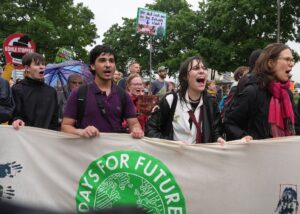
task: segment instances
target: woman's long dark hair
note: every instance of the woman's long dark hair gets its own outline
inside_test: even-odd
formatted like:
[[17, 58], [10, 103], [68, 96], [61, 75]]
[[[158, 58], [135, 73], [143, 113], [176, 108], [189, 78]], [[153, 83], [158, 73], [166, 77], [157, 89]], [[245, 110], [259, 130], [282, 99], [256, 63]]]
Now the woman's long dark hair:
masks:
[[194, 56], [187, 59], [181, 64], [179, 74], [179, 80], [178, 91], [180, 99], [180, 100], [184, 100], [182, 101], [187, 102], [186, 98], [185, 100], [185, 95], [188, 88], [188, 82], [187, 77], [192, 68], [192, 64], [194, 60], [196, 60], [198, 65], [201, 63], [206, 67], [208, 66], [206, 64], [202, 57], [198, 56]]
[[270, 44], [264, 48], [256, 62], [255, 66], [254, 71], [256, 74], [257, 78], [257, 82], [260, 88], [267, 88], [270, 83], [275, 80], [274, 71], [272, 71], [268, 64], [269, 60], [273, 60], [276, 61], [283, 50], [290, 49], [291, 51], [290, 47], [284, 44], [280, 43], [273, 43], [271, 44]]

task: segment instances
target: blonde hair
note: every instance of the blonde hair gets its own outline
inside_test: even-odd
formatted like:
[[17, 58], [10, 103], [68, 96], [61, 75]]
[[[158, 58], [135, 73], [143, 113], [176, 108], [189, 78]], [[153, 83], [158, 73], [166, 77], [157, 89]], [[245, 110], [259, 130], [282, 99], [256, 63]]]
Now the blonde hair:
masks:
[[213, 84], [216, 85], [216, 81], [214, 80], [208, 80], [207, 82], [207, 86], [209, 86]]
[[138, 77], [142, 79], [140, 75], [136, 73], [134, 74], [130, 74], [126, 81], [126, 86], [125, 84], [126, 88], [125, 86], [127, 92], [128, 90], [129, 92], [129, 87], [131, 83], [134, 78]]

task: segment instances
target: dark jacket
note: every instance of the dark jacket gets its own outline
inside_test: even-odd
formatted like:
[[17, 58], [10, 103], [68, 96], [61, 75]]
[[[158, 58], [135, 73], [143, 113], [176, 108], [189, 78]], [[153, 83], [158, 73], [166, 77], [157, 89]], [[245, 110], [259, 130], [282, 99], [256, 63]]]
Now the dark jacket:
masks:
[[7, 81], [0, 77], [0, 123], [6, 122], [10, 120], [13, 114], [13, 113], [15, 106], [14, 100], [13, 100], [10, 86], [9, 85], [8, 81]]
[[[172, 124], [174, 114], [175, 110], [175, 106], [170, 107], [166, 99], [167, 95], [163, 97], [159, 104], [159, 109], [154, 112], [151, 116], [147, 122], [146, 127], [146, 136], [148, 137], [164, 139], [173, 140], [173, 134], [174, 132]], [[205, 91], [203, 94], [203, 114], [202, 129], [202, 133], [203, 133], [201, 142], [207, 143], [216, 142], [218, 137], [220, 137], [219, 130], [217, 126], [218, 122], [217, 118], [219, 114], [218, 113], [218, 108], [215, 96], [211, 96]], [[170, 93], [177, 96], [177, 94], [173, 92]], [[174, 103], [175, 98], [172, 102]], [[177, 103], [181, 101], [178, 100]]]
[[49, 129], [56, 130], [59, 128], [58, 121], [58, 107], [57, 94], [55, 89], [46, 84], [42, 81], [35, 80], [28, 78], [26, 78], [19, 83], [14, 85], [12, 89], [13, 95], [16, 105], [15, 111], [14, 112], [13, 121], [20, 119], [24, 121], [26, 126], [30, 126]]
[[[264, 139], [272, 137], [270, 131], [270, 126], [268, 122], [269, 105], [272, 95], [265, 89], [259, 88], [259, 86], [257, 85], [255, 76], [254, 75], [249, 78], [247, 83], [242, 91], [234, 97], [233, 103], [231, 109], [227, 111], [225, 116], [224, 123], [226, 132], [226, 136], [227, 140], [233, 140], [240, 139], [245, 136], [249, 135], [253, 137], [253, 139]], [[296, 109], [296, 107], [293, 101], [293, 97], [292, 93], [288, 90], [292, 104], [295, 116], [295, 130], [297, 135], [300, 134], [299, 119], [299, 115]]]

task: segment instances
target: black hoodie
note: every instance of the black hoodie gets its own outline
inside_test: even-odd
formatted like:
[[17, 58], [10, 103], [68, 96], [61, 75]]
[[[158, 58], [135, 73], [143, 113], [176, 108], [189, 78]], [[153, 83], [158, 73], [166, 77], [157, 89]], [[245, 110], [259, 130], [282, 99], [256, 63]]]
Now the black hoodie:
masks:
[[12, 92], [16, 105], [12, 121], [19, 119], [23, 120], [25, 122], [25, 126], [30, 126], [49, 129], [58, 130], [59, 126], [58, 121], [58, 106], [57, 95], [56, 90], [42, 81], [36, 80], [27, 77], [17, 84], [12, 87]]

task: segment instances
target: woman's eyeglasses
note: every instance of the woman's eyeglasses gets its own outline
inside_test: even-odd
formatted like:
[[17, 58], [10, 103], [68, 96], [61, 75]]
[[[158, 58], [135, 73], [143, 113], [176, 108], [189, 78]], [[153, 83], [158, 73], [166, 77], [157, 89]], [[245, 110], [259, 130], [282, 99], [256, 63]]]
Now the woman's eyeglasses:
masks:
[[144, 84], [142, 83], [131, 83], [131, 85], [136, 86], [142, 86]]
[[293, 63], [294, 64], [295, 62], [294, 58], [288, 57], [278, 57], [278, 59], [282, 59], [288, 62], [289, 63]]

